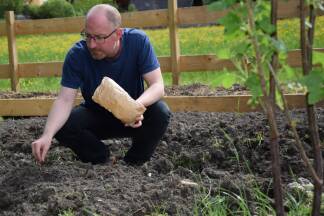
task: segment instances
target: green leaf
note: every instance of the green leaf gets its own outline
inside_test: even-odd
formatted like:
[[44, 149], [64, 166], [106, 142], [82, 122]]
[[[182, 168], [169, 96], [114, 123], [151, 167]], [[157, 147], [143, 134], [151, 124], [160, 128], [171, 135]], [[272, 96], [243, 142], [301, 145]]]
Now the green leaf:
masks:
[[221, 47], [217, 48], [216, 52], [216, 56], [221, 59], [230, 59], [231, 55], [231, 52], [229, 48], [227, 47]]
[[220, 1], [214, 2], [209, 5], [208, 4], [208, 9], [210, 10], [214, 10], [219, 11], [224, 10], [230, 7], [236, 3], [236, 0], [222, 0], [224, 1]]
[[221, 76], [222, 78], [222, 84], [224, 88], [229, 88], [236, 82], [236, 78], [233, 74], [229, 73], [226, 73]]
[[259, 28], [261, 28], [264, 32], [268, 34], [272, 34], [275, 30], [275, 26], [271, 24], [269, 18], [265, 17], [264, 18], [258, 21], [257, 23]]
[[303, 77], [301, 81], [301, 83], [305, 85], [307, 87], [309, 95], [309, 99], [308, 103], [310, 104], [314, 104], [324, 99], [324, 73], [323, 69], [319, 70], [314, 70], [308, 75]]
[[322, 52], [314, 51], [313, 54], [313, 64], [321, 64], [324, 68], [324, 53]]
[[296, 80], [296, 73], [294, 69], [288, 65], [287, 64], [283, 64], [280, 70], [280, 73], [285, 82], [292, 80]]
[[249, 51], [248, 50], [250, 44], [246, 42], [241, 41], [241, 42], [237, 44], [233, 47], [237, 55], [238, 54], [245, 54]]
[[231, 11], [227, 15], [223, 17], [218, 20], [219, 24], [224, 25], [224, 29], [225, 35], [234, 34], [232, 33], [238, 32], [240, 31], [240, 27], [241, 23], [240, 17], [235, 13]]
[[245, 84], [251, 92], [252, 96], [252, 101], [256, 101], [258, 97], [261, 97], [262, 95], [262, 90], [260, 85], [260, 81], [259, 77], [255, 74], [254, 73], [249, 75], [245, 83]]
[[314, 92], [314, 91], [309, 94], [308, 101], [309, 104], [314, 104], [323, 100], [324, 98], [324, 88], [322, 88], [322, 91]]
[[220, 11], [225, 9], [225, 5], [223, 1], [218, 1], [220, 2], [215, 2], [208, 5], [208, 9], [212, 11]]
[[280, 92], [279, 93], [277, 89], [275, 92], [276, 97], [275, 95], [275, 97], [276, 103], [281, 110], [284, 110], [284, 107], [283, 100], [282, 100]]

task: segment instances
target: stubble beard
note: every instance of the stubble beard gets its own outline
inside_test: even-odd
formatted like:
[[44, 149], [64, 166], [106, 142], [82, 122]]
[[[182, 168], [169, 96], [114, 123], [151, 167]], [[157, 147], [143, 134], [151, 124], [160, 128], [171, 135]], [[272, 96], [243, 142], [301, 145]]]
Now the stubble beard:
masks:
[[119, 49], [118, 48], [119, 42], [115, 42], [112, 48], [112, 49], [114, 52], [115, 53], [111, 56], [105, 53], [103, 52], [105, 51], [95, 49], [91, 49], [89, 50], [91, 55], [93, 59], [97, 60], [101, 60], [105, 58], [110, 58], [115, 56], [117, 54], [114, 54], [119, 52], [117, 51], [118, 52], [114, 51]]
[[90, 50], [90, 53], [93, 59], [98, 60], [100, 60], [106, 57], [106, 55], [101, 51], [94, 50]]

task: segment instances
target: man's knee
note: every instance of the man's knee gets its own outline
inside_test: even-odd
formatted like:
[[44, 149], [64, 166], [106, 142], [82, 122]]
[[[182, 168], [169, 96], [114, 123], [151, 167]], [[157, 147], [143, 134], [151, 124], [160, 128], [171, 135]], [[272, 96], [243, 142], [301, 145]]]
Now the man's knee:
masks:
[[149, 118], [153, 118], [155, 122], [159, 122], [163, 123], [167, 125], [168, 124], [170, 120], [171, 114], [170, 110], [168, 106], [164, 101], [161, 100], [157, 102], [149, 107], [149, 113], [148, 111]]

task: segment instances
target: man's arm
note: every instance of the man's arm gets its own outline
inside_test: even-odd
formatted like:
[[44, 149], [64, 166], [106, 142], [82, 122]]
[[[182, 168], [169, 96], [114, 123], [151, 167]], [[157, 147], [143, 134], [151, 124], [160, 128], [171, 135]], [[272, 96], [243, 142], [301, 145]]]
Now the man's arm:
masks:
[[[156, 102], [164, 96], [164, 84], [163, 79], [160, 68], [159, 68], [147, 73], [143, 76], [146, 83], [148, 87], [143, 93], [136, 101], [140, 102], [142, 104], [146, 107]], [[137, 117], [136, 122], [133, 124], [125, 125], [131, 127], [136, 128], [140, 127], [142, 125], [143, 115]]]
[[32, 151], [35, 158], [39, 163], [44, 162], [47, 153], [50, 147], [52, 139], [56, 133], [64, 124], [67, 120], [73, 107], [75, 98], [78, 90], [74, 89], [65, 87], [61, 87], [60, 93], [59, 93], [58, 97], [53, 104], [46, 123], [44, 131], [41, 137], [32, 143]]
[[143, 77], [148, 87], [144, 92], [137, 100], [139, 102], [145, 106], [146, 107], [154, 103], [160, 99], [164, 96], [164, 84], [162, 74], [160, 68], [156, 69], [143, 75]]

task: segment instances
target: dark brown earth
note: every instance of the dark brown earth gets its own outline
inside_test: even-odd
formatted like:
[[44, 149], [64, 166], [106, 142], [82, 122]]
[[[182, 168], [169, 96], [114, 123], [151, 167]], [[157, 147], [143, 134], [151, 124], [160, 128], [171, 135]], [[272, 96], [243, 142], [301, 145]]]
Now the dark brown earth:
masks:
[[[199, 199], [207, 194], [211, 196], [218, 195], [220, 188], [234, 193], [245, 192], [246, 196], [251, 198], [252, 185], [257, 182], [263, 192], [272, 197], [272, 179], [269, 146], [269, 134], [266, 117], [261, 113], [223, 113], [179, 112], [173, 114], [169, 127], [154, 155], [150, 161], [141, 166], [128, 166], [121, 160], [100, 165], [94, 165], [78, 162], [70, 150], [59, 146], [54, 141], [45, 164], [41, 166], [36, 164], [31, 154], [31, 142], [41, 135], [46, 118], [42, 117], [7, 119], [0, 121], [0, 215], [11, 216], [59, 215], [64, 210], [70, 209], [77, 215], [154, 215], [154, 213], [163, 213], [167, 215], [193, 215]], [[291, 133], [281, 114], [278, 114], [282, 163], [282, 178], [285, 185], [293, 181], [297, 177], [309, 178], [295, 148]], [[210, 89], [206, 86], [196, 85], [168, 88], [167, 95], [210, 95], [243, 94], [246, 90], [239, 86], [234, 86], [231, 90], [219, 89]], [[297, 123], [297, 129], [301, 137], [308, 155], [312, 158], [312, 150], [306, 125], [306, 118], [304, 110], [294, 110], [292, 114]], [[114, 156], [122, 156], [131, 144], [129, 139], [114, 139], [104, 141], [111, 149]], [[320, 136], [323, 143], [324, 135], [324, 109], [317, 108], [317, 117]], [[29, 97], [34, 95], [3, 93], [1, 98], [12, 97]], [[183, 180], [196, 184], [185, 184]], [[253, 211], [253, 203], [250, 207]]]

